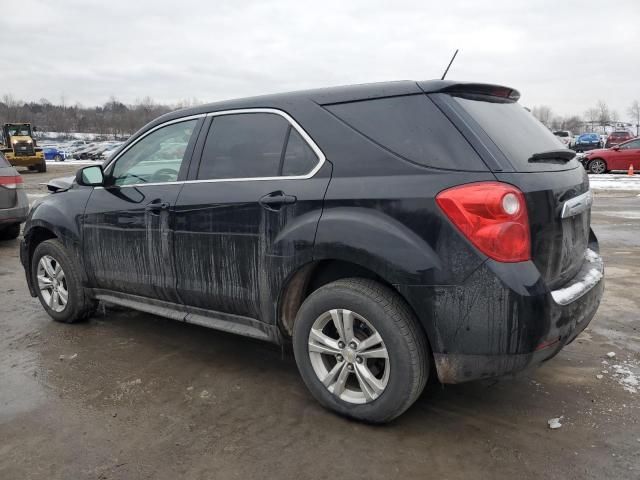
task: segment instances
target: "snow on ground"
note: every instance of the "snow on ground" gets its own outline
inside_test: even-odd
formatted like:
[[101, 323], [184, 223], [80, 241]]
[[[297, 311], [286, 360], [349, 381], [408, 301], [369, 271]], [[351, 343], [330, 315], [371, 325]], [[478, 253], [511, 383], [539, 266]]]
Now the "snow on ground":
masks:
[[102, 164], [105, 160], [89, 160], [91, 159], [83, 160], [67, 159], [62, 162], [58, 162], [54, 160], [46, 160], [48, 166], [54, 166], [61, 165], [59, 166], [70, 165], [89, 165]]
[[595, 175], [589, 175], [590, 185], [592, 190], [600, 191], [605, 190], [613, 190], [640, 191], [640, 174], [631, 176], [624, 174], [603, 174]]
[[640, 363], [630, 360], [619, 363], [610, 364], [607, 360], [603, 360], [604, 369], [600, 372], [603, 374], [608, 374], [626, 391], [634, 394], [640, 392]]

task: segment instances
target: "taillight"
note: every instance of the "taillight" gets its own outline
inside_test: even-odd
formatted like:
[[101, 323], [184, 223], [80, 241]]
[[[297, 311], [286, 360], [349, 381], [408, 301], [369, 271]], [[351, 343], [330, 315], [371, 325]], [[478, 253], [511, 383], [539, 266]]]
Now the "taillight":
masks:
[[22, 188], [23, 184], [23, 180], [21, 176], [0, 176], [0, 186], [11, 189]]
[[530, 260], [531, 243], [528, 216], [524, 196], [520, 190], [508, 184], [496, 182], [480, 182], [454, 187], [441, 192], [435, 197], [438, 205], [446, 215], [473, 245], [490, 258], [502, 262], [518, 262]]

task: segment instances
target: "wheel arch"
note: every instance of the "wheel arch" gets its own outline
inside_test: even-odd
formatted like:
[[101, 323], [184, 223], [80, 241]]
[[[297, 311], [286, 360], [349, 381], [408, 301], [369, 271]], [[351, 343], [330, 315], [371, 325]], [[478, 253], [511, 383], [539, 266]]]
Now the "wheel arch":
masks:
[[34, 252], [38, 245], [47, 240], [52, 239], [59, 239], [59, 238], [51, 227], [40, 225], [32, 226], [24, 236], [24, 253], [25, 257], [23, 262], [29, 290], [32, 297], [36, 297], [37, 294], [31, 273], [31, 265]]
[[281, 336], [288, 341], [291, 337], [297, 313], [305, 299], [316, 290], [329, 283], [346, 278], [364, 278], [371, 279], [385, 286], [400, 296], [416, 319], [428, 346], [429, 355], [432, 355], [430, 328], [424, 324], [423, 315], [418, 315], [413, 306], [399, 288], [381, 274], [364, 265], [352, 261], [335, 258], [329, 258], [308, 263], [300, 267], [289, 276], [280, 292], [277, 308], [277, 323]]

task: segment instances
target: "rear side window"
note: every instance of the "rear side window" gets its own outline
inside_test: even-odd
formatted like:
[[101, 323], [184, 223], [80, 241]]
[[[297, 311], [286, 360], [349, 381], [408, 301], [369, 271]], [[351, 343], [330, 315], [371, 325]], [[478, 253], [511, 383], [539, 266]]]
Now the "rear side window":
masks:
[[453, 97], [458, 104], [475, 120], [507, 158], [517, 171], [548, 170], [559, 170], [576, 167], [571, 162], [563, 164], [543, 163], [535, 163], [529, 161], [533, 154], [552, 150], [565, 149], [565, 145], [527, 110], [516, 102], [506, 101], [498, 101], [494, 98], [489, 97], [485, 99], [479, 96], [474, 98]]
[[2, 152], [0, 152], [0, 167], [9, 167], [10, 165], [10, 164], [6, 159], [6, 158]]
[[318, 158], [315, 153], [294, 127], [290, 127], [290, 131], [283, 161], [282, 176], [295, 176], [308, 174], [314, 168], [318, 162]]
[[329, 105], [324, 107], [353, 128], [383, 147], [412, 162], [433, 168], [483, 171], [487, 169], [470, 145], [453, 125], [426, 95], [413, 95]]
[[280, 115], [267, 113], [247, 113], [243, 114], [222, 115], [215, 117], [208, 133], [205, 143], [197, 179], [221, 179], [240, 178], [273, 177], [278, 175], [283, 150], [289, 127], [289, 122]]

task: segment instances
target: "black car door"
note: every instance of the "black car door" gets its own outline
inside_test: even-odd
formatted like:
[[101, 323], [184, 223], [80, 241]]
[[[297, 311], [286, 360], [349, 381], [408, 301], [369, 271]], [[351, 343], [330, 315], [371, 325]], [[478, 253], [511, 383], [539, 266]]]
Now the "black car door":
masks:
[[199, 167], [193, 170], [177, 201], [175, 211], [175, 250], [178, 293], [183, 302], [190, 306], [267, 321], [271, 318], [279, 286], [294, 267], [312, 259], [312, 249], [317, 224], [321, 214], [323, 197], [330, 178], [331, 167], [319, 149], [302, 129], [287, 115], [280, 111], [265, 109], [214, 114], [209, 125], [205, 125], [196, 149], [202, 151]]
[[86, 207], [82, 225], [83, 241], [83, 255], [90, 287], [122, 292], [157, 299], [177, 302], [170, 230], [170, 212], [182, 187], [197, 134], [203, 120], [202, 116], [198, 118], [191, 117], [161, 125], [144, 134], [105, 168], [105, 187], [94, 188]]

